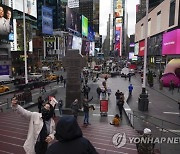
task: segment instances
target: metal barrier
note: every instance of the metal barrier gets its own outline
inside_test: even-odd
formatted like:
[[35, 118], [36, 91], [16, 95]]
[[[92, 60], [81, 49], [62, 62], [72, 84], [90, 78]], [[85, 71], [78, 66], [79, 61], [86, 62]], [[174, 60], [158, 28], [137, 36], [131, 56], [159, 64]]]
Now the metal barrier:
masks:
[[161, 143], [157, 143], [155, 146], [156, 149], [159, 149], [162, 154], [170, 154], [168, 153], [178, 154], [180, 150], [180, 145], [179, 147], [180, 139], [180, 125], [160, 119], [156, 117], [145, 114], [142, 113], [137, 111], [133, 111], [133, 113], [128, 113], [128, 118], [133, 121], [132, 125], [134, 129], [141, 133], [141, 131], [142, 133], [144, 128], [150, 128], [154, 137], [161, 138], [165, 137], [171, 139], [175, 138], [176, 140], [178, 137], [179, 141], [178, 144], [172, 144], [164, 142], [160, 144]]

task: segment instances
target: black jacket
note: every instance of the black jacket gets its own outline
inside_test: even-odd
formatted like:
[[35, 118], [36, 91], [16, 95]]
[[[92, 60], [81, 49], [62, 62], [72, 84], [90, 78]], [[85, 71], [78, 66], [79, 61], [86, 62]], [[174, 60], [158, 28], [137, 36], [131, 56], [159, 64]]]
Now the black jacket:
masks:
[[56, 132], [55, 136], [58, 141], [52, 144], [47, 150], [46, 154], [98, 154], [95, 149], [90, 142], [90, 141], [83, 137], [82, 131], [81, 130], [75, 118], [71, 116], [66, 116], [61, 118], [57, 124], [56, 128]]

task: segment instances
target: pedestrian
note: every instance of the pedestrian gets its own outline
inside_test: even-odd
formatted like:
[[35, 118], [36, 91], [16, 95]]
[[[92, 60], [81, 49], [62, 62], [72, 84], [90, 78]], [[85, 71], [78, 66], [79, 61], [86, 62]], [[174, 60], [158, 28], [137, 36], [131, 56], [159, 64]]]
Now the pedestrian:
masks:
[[43, 85], [40, 89], [40, 93], [42, 93], [46, 92], [45, 85]]
[[173, 92], [172, 93], [173, 95], [174, 87], [174, 83], [172, 79], [169, 84], [169, 90]]
[[89, 108], [93, 107], [89, 105], [89, 102], [92, 101], [93, 97], [89, 100], [85, 98], [83, 102], [83, 106], [84, 116], [84, 125], [90, 125], [89, 120]]
[[116, 98], [116, 105], [119, 100], [120, 98], [120, 93], [119, 89], [118, 89], [115, 94]]
[[64, 89], [66, 86], [66, 79], [63, 80], [64, 84]]
[[26, 153], [27, 154], [45, 154], [49, 143], [54, 139], [55, 129], [55, 123], [53, 119], [52, 120], [53, 112], [53, 108], [51, 104], [47, 103], [43, 106], [42, 111], [42, 113], [28, 111], [19, 105], [18, 106], [18, 101], [16, 97], [13, 97], [12, 102], [12, 107], [15, 112], [21, 115], [27, 119], [30, 120], [29, 123], [29, 128], [27, 138], [23, 146]]
[[147, 141], [145, 142], [137, 142], [136, 147], [137, 145], [138, 154], [154, 154], [154, 149], [155, 145], [154, 141], [155, 141], [154, 137], [153, 137], [150, 129], [146, 128], [145, 128], [143, 132], [143, 136], [142, 134], [138, 139], [141, 141]]
[[116, 114], [113, 119], [111, 123], [110, 124], [110, 125], [119, 126], [120, 124], [120, 118], [118, 114]]
[[42, 100], [42, 96], [39, 96], [38, 99], [38, 108], [40, 114], [41, 112], [41, 111], [44, 101]]
[[59, 76], [59, 74], [56, 79], [57, 83], [58, 85], [59, 83], [59, 79], [60, 81]]
[[131, 73], [128, 74], [129, 82], [131, 82]]
[[131, 83], [128, 87], [129, 92], [129, 96], [132, 96], [133, 86]]
[[66, 154], [98, 154], [93, 146], [89, 140], [84, 137], [83, 136], [81, 129], [78, 124], [75, 118], [71, 116], [65, 116], [61, 118], [60, 119], [56, 126], [56, 132], [55, 136], [57, 141], [50, 146], [47, 150], [46, 154], [61, 154], [59, 153]]
[[77, 119], [80, 108], [80, 106], [78, 100], [79, 99], [75, 99], [73, 103], [71, 105], [72, 114], [74, 115], [75, 119]]
[[89, 99], [89, 96], [90, 88], [86, 83], [83, 88], [84, 97], [88, 99]]
[[61, 74], [60, 79], [61, 83], [63, 83], [63, 79], [64, 79], [62, 75]]
[[99, 98], [101, 93], [101, 89], [99, 85], [96, 90], [97, 94], [98, 94], [98, 98]]
[[118, 109], [119, 109], [120, 117], [121, 119], [122, 117], [122, 111], [124, 104], [124, 95], [121, 91], [120, 93], [120, 97], [117, 103]]
[[58, 102], [58, 107], [60, 115], [61, 117], [62, 115], [62, 110], [63, 104], [63, 100], [60, 99]]

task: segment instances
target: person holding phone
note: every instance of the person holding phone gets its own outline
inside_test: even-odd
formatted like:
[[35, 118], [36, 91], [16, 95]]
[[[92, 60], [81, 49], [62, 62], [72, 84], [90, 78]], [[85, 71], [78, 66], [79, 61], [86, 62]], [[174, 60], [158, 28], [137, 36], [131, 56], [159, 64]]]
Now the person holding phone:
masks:
[[43, 106], [41, 112], [43, 113], [33, 112], [29, 111], [18, 105], [18, 101], [16, 97], [13, 97], [12, 100], [12, 109], [16, 112], [21, 115], [25, 118], [29, 120], [29, 128], [27, 138], [23, 146], [26, 153], [27, 154], [45, 154], [49, 143], [54, 139], [55, 129], [55, 123], [53, 119], [52, 120], [53, 114], [53, 108], [51, 104], [49, 103], [47, 103]]

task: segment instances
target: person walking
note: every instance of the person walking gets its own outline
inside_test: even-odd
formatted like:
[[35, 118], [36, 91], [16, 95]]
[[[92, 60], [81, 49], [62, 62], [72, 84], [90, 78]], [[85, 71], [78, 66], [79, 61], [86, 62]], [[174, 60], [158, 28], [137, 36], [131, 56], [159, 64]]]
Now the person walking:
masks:
[[63, 104], [63, 100], [60, 99], [58, 102], [58, 107], [60, 115], [61, 118], [62, 115], [62, 110]]
[[66, 86], [66, 79], [63, 80], [64, 85], [64, 89]]
[[72, 102], [71, 106], [72, 113], [74, 116], [76, 120], [78, 116], [78, 114], [80, 107], [78, 100], [79, 99], [75, 99], [73, 103]]
[[40, 114], [41, 112], [41, 111], [43, 104], [44, 101], [42, 100], [42, 96], [39, 96], [38, 99], [38, 109]]
[[131, 82], [131, 73], [128, 74], [129, 82]]
[[101, 90], [100, 86], [98, 86], [96, 90], [97, 94], [98, 94], [98, 98], [100, 98]]
[[57, 141], [50, 146], [49, 147], [47, 150], [46, 154], [98, 154], [98, 153], [93, 146], [89, 140], [84, 137], [83, 136], [82, 131], [78, 124], [76, 119], [74, 117], [70, 116], [66, 116], [61, 118], [60, 119], [56, 126], [56, 132], [55, 136]]
[[173, 92], [172, 93], [173, 95], [174, 87], [174, 83], [172, 79], [169, 84], [169, 90]]
[[84, 116], [84, 125], [90, 125], [89, 120], [89, 108], [93, 107], [89, 105], [89, 102], [92, 101], [93, 97], [89, 100], [85, 98], [83, 102], [83, 106]]
[[23, 146], [24, 150], [25, 150], [26, 154], [45, 154], [49, 143], [51, 143], [54, 138], [55, 130], [55, 123], [53, 119], [52, 120], [53, 114], [53, 108], [51, 104], [47, 103], [43, 106], [41, 113], [36, 112], [32, 112], [25, 109], [19, 105], [18, 106], [18, 101], [16, 97], [13, 97], [11, 102], [13, 111], [21, 115], [25, 118], [29, 120], [29, 128], [27, 138]]
[[59, 84], [60, 79], [59, 78], [59, 74], [56, 79], [57, 85]]
[[120, 98], [120, 93], [119, 89], [118, 89], [115, 94], [116, 98], [116, 105], [119, 100]]
[[124, 95], [121, 91], [120, 93], [120, 97], [117, 103], [120, 115], [120, 118], [122, 118], [122, 111], [124, 103]]
[[132, 96], [133, 86], [131, 83], [128, 87], [129, 92], [129, 96]]
[[63, 79], [64, 79], [62, 75], [61, 74], [60, 79], [61, 83], [63, 83]]
[[90, 88], [86, 83], [83, 88], [84, 97], [88, 99], [89, 99], [89, 96]]

